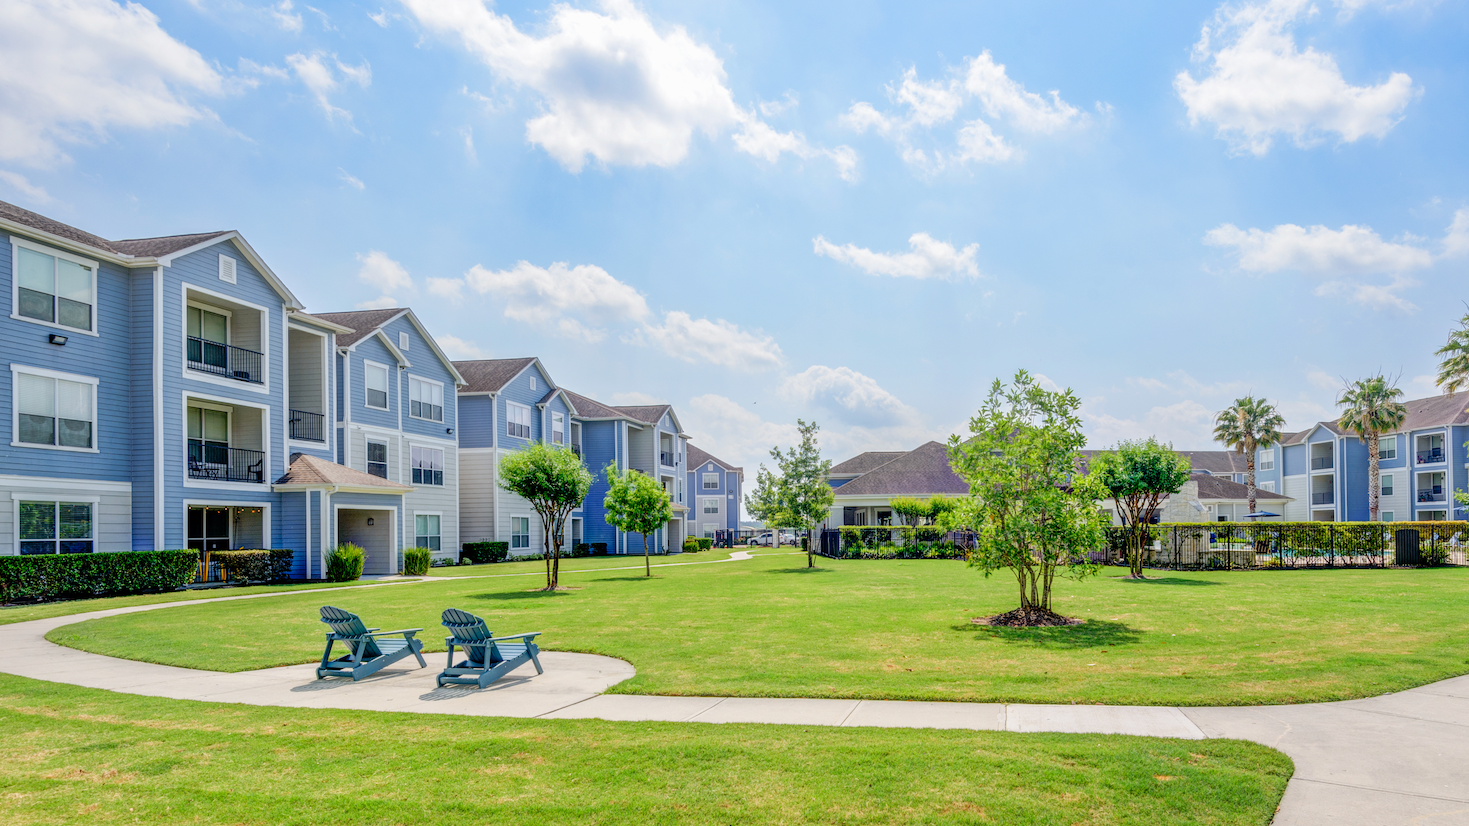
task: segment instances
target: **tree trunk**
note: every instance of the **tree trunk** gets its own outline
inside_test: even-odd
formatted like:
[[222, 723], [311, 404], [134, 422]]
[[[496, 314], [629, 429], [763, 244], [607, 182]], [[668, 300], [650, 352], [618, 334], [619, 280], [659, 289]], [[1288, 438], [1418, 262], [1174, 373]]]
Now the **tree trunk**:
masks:
[[1380, 441], [1377, 432], [1368, 432], [1367, 437], [1367, 444], [1369, 452], [1369, 522], [1375, 522], [1379, 521], [1380, 501]]
[[806, 529], [808, 564], [808, 568], [814, 568], [814, 550], [812, 538], [812, 533], [810, 528]]
[[552, 529], [551, 524], [544, 514], [540, 514], [543, 524], [543, 541], [545, 545], [546, 556], [547, 586], [546, 590], [554, 591], [557, 586], [557, 576], [558, 572], [553, 564], [555, 560], [552, 547]]
[[651, 577], [651, 571], [648, 544], [648, 533], [642, 533], [645, 564], [645, 576]]
[[1247, 469], [1248, 507], [1250, 513], [1257, 513], [1257, 506], [1255, 464], [1255, 443], [1253, 439], [1245, 439]]

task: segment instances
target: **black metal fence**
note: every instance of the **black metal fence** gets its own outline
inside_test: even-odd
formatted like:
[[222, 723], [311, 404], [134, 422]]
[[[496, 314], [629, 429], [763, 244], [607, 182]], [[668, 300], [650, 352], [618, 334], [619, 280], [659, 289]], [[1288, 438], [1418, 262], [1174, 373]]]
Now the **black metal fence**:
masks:
[[[1145, 566], [1178, 569], [1306, 568], [1464, 565], [1469, 544], [1469, 522], [1334, 523], [1215, 523], [1151, 525], [1145, 543]], [[1107, 528], [1107, 561], [1125, 559], [1128, 531], [1120, 527]]]
[[948, 531], [932, 526], [846, 526], [838, 529], [821, 529], [815, 554], [834, 559], [962, 559], [974, 545], [972, 532]]

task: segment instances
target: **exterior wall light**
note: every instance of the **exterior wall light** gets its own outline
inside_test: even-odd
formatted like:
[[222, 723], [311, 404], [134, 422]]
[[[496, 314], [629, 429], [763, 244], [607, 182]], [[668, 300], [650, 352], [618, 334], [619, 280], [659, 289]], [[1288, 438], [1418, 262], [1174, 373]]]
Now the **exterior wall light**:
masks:
[[68, 340], [68, 336], [53, 333], [49, 335], [49, 342], [54, 345], [65, 345]]

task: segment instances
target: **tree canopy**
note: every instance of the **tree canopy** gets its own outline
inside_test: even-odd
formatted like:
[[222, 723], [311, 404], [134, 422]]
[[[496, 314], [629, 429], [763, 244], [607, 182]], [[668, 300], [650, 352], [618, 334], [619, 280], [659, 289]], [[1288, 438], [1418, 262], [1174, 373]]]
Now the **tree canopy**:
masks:
[[1219, 412], [1215, 417], [1214, 439], [1230, 447], [1246, 457], [1248, 507], [1251, 513], [1256, 512], [1256, 452], [1259, 447], [1278, 443], [1282, 437], [1281, 430], [1286, 424], [1275, 405], [1264, 399], [1246, 395], [1235, 400], [1232, 405]]
[[1367, 444], [1369, 456], [1369, 521], [1378, 521], [1380, 508], [1380, 439], [1383, 434], [1397, 430], [1407, 417], [1407, 409], [1399, 400], [1404, 392], [1381, 374], [1347, 384], [1336, 403], [1344, 409], [1340, 421], [1342, 426], [1358, 434]]
[[609, 464], [605, 472], [609, 482], [609, 490], [604, 500], [605, 518], [608, 523], [621, 530], [642, 535], [645, 561], [645, 575], [651, 576], [648, 545], [649, 536], [667, 524], [673, 517], [672, 504], [667, 492], [658, 481], [634, 469], [620, 472], [614, 464]]
[[1450, 332], [1446, 344], [1434, 353], [1441, 358], [1437, 383], [1452, 395], [1469, 383], [1469, 312], [1459, 320], [1459, 328]]
[[746, 509], [772, 529], [792, 528], [807, 531], [808, 567], [814, 567], [813, 544], [809, 533], [827, 517], [834, 501], [834, 492], [826, 481], [832, 462], [821, 458], [817, 435], [819, 428], [817, 423], [798, 420], [799, 444], [783, 452], [777, 447], [769, 452], [780, 474], [772, 474], [762, 463], [757, 473], [755, 488], [746, 497]]
[[1191, 462], [1173, 449], [1172, 445], [1158, 442], [1156, 438], [1150, 437], [1144, 440], [1122, 440], [1107, 452], [1097, 455], [1091, 464], [1090, 475], [1100, 483], [1117, 506], [1117, 513], [1128, 532], [1127, 552], [1131, 577], [1141, 578], [1145, 536], [1154, 511], [1165, 496], [1179, 492], [1191, 476]]
[[571, 511], [580, 506], [589, 492], [593, 478], [578, 456], [567, 448], [543, 443], [535, 443], [522, 450], [512, 452], [502, 458], [499, 465], [499, 482], [502, 488], [527, 500], [541, 519], [547, 557], [547, 590], [554, 590], [559, 585], [559, 551], [564, 541], [565, 522]]

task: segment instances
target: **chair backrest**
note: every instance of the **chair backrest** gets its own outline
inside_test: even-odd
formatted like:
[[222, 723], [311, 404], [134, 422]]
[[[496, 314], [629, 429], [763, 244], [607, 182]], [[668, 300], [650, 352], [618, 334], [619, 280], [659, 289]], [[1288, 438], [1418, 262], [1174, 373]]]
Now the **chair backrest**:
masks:
[[449, 608], [442, 613], [442, 623], [458, 641], [473, 642], [491, 638], [492, 635], [484, 619], [456, 608]]
[[367, 628], [358, 616], [344, 610], [330, 606], [325, 606], [320, 609], [322, 622], [328, 625], [334, 633], [346, 637], [355, 637], [367, 633]]

